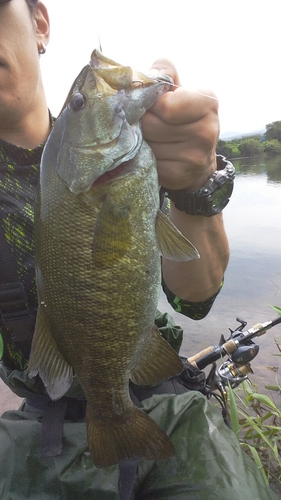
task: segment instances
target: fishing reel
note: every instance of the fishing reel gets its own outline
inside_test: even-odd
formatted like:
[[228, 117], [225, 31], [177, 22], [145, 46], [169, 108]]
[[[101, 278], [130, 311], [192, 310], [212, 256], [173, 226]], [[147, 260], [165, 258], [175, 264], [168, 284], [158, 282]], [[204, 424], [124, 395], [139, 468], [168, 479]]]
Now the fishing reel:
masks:
[[216, 372], [218, 376], [222, 386], [226, 387], [229, 383], [232, 388], [235, 388], [244, 381], [248, 379], [248, 373], [254, 373], [250, 365], [250, 364], [245, 365], [241, 366], [236, 365], [230, 360], [228, 360], [221, 365], [220, 365]]
[[[230, 329], [230, 336], [226, 341], [223, 335], [222, 335], [218, 346], [211, 346], [191, 357], [187, 361], [201, 370], [205, 368], [209, 365], [213, 365], [206, 380], [206, 384], [210, 387], [211, 393], [218, 389], [221, 394], [226, 394], [226, 389], [229, 385], [233, 388], [235, 388], [244, 381], [248, 379], [248, 374], [253, 372], [251, 366], [251, 362], [257, 355], [259, 351], [259, 347], [252, 339], [262, 335], [269, 329], [281, 322], [281, 315], [274, 320], [260, 323], [245, 331], [243, 331], [247, 324], [243, 319], [235, 318], [241, 324], [234, 330]], [[218, 368], [216, 362], [221, 359], [222, 363]], [[224, 362], [223, 359], [226, 355], [228, 357]]]
[[[228, 359], [221, 364], [217, 370], [217, 375], [223, 387], [230, 385], [233, 388], [235, 388], [244, 381], [248, 379], [248, 374], [253, 372], [250, 362], [256, 357], [259, 351], [259, 346], [250, 339], [245, 339], [243, 329], [248, 323], [238, 318], [236, 319], [241, 325], [234, 331], [230, 330], [231, 334], [229, 340], [238, 340], [238, 347], [230, 354]], [[224, 336], [221, 336], [220, 342], [220, 346], [226, 343]], [[241, 340], [242, 342], [244, 336], [244, 342], [241, 346]]]
[[[248, 323], [238, 318], [235, 319], [241, 324], [234, 330], [230, 329], [230, 336], [226, 341], [223, 335], [222, 335], [218, 346], [210, 346], [202, 351], [191, 357], [187, 361], [200, 370], [205, 369], [208, 365], [212, 365], [209, 373], [206, 379], [206, 383], [208, 398], [212, 396], [216, 398], [221, 407], [222, 415], [226, 424], [231, 427], [227, 402], [227, 391], [228, 387], [235, 388], [240, 385], [243, 381], [248, 380], [248, 374], [253, 372], [251, 366], [251, 362], [257, 355], [259, 351], [259, 346], [253, 340], [253, 338], [264, 334], [269, 329], [281, 322], [281, 315], [274, 320], [260, 323], [245, 331], [242, 331]], [[222, 360], [221, 366], [217, 367], [217, 360]], [[224, 361], [225, 356], [229, 357]]]

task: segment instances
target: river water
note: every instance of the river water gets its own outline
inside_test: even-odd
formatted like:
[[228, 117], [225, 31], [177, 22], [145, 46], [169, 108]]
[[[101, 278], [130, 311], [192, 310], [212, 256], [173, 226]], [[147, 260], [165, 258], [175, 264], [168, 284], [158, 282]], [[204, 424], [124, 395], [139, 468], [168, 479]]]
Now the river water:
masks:
[[[230, 260], [225, 276], [225, 284], [208, 316], [201, 321], [194, 321], [174, 312], [168, 305], [162, 292], [159, 304], [160, 311], [171, 312], [177, 324], [181, 325], [184, 331], [184, 338], [182, 353], [189, 356], [210, 345], [218, 345], [220, 335], [229, 336], [229, 328], [233, 329], [237, 327], [236, 316], [248, 322], [246, 329], [257, 323], [273, 319], [279, 315], [269, 305], [281, 306], [281, 246], [281, 155], [272, 159], [264, 158], [239, 159], [233, 161], [236, 171], [235, 187], [230, 201], [224, 211], [224, 221], [229, 240], [231, 255]], [[281, 326], [277, 325], [255, 341], [260, 347], [259, 353], [251, 364], [254, 374], [250, 376], [251, 381], [257, 384], [260, 388], [269, 383], [275, 384], [278, 379], [278, 365], [281, 372], [281, 357], [272, 356], [279, 353], [274, 341], [275, 337], [281, 341]]]

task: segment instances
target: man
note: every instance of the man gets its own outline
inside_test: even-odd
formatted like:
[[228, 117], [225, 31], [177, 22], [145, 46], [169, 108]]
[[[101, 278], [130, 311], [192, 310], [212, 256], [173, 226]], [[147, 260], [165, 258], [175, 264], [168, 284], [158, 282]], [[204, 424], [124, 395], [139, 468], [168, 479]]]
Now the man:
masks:
[[[156, 462], [141, 460], [133, 466], [133, 475], [126, 468], [123, 481], [119, 482], [122, 471], [118, 466], [96, 469], [88, 452], [83, 417], [84, 401], [76, 399], [74, 386], [69, 400], [63, 430], [63, 453], [52, 454], [60, 439], [52, 441], [59, 428], [58, 419], [62, 415], [60, 405], [49, 405], [40, 378], [28, 379], [26, 371], [32, 333], [32, 320], [36, 305], [36, 293], [34, 276], [33, 211], [38, 179], [38, 167], [44, 143], [52, 126], [41, 77], [39, 59], [49, 41], [49, 20], [47, 10], [42, 2], [35, 0], [11, 0], [0, 2], [0, 181], [1, 267], [1, 299], [3, 353], [0, 374], [5, 383], [17, 394], [28, 399], [20, 410], [4, 414], [0, 421], [0, 485], [1, 497], [6, 500], [43, 499], [106, 499], [129, 498], [132, 490], [134, 499], [222, 499], [235, 493], [235, 497], [269, 499], [275, 498], [264, 484], [251, 460], [244, 456], [235, 437], [225, 425], [217, 411], [201, 393], [193, 392], [176, 395], [161, 394], [144, 399], [140, 405], [169, 435], [176, 448], [176, 457]], [[197, 247], [201, 256], [201, 260], [178, 264], [163, 260], [163, 279], [165, 292], [172, 304], [176, 302], [183, 312], [197, 319], [207, 314], [220, 287], [229, 256], [229, 250], [221, 212], [216, 215], [192, 213], [184, 206], [179, 208], [180, 199], [189, 200], [189, 194], [200, 189], [215, 171], [225, 165], [218, 164], [215, 151], [219, 130], [217, 100], [195, 95], [179, 87], [163, 96], [143, 117], [143, 133], [156, 155], [160, 184], [168, 190], [172, 199], [170, 217], [179, 228]], [[158, 60], [151, 68], [173, 77], [176, 85], [181, 85], [173, 64], [165, 60]], [[161, 316], [163, 335], [175, 340], [175, 348], [179, 349], [181, 334], [171, 321], [165, 322]], [[21, 312], [20, 329], [13, 319], [18, 319]], [[25, 307], [25, 292], [28, 300], [28, 311]]]

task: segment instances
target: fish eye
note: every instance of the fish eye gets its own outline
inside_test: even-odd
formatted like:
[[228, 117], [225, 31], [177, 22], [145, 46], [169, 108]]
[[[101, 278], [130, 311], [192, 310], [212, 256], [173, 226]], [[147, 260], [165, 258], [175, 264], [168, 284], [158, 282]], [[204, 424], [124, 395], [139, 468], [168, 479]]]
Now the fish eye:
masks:
[[85, 97], [80, 93], [79, 92], [75, 94], [74, 94], [69, 103], [70, 108], [71, 108], [74, 112], [79, 111], [84, 108], [86, 101]]

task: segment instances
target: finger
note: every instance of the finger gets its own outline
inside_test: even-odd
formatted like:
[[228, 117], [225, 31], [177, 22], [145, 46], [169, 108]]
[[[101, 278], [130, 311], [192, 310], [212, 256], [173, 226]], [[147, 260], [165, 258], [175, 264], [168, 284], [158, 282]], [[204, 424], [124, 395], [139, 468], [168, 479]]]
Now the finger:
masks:
[[180, 82], [178, 73], [173, 63], [167, 59], [163, 58], [160, 58], [155, 61], [152, 65], [150, 71], [155, 72], [153, 73], [158, 72], [163, 75], [167, 75], [173, 78], [175, 85], [180, 85]]
[[148, 111], [142, 118], [142, 130], [144, 138], [152, 141], [159, 142], [166, 142], [170, 143], [176, 141], [185, 141], [188, 133], [189, 135], [191, 126], [188, 124], [174, 124], [168, 123], [152, 112]]
[[[175, 160], [193, 166], [193, 159], [194, 157], [198, 158], [198, 156], [205, 160], [207, 155], [210, 153], [210, 149], [207, 148], [205, 142], [203, 145], [198, 138], [196, 142], [188, 144], [185, 142], [169, 143], [165, 143], [153, 142], [149, 141], [149, 145], [151, 148], [158, 162], [159, 161], [171, 161]], [[197, 160], [196, 163], [202, 163], [202, 160]], [[198, 151], [202, 151], [201, 155]]]
[[[175, 189], [173, 190], [181, 189], [189, 185], [189, 181], [188, 176], [186, 173], [186, 166], [185, 162], [181, 161], [177, 161], [173, 160], [158, 160], [157, 163], [158, 176], [159, 184], [164, 187], [168, 189]], [[173, 175], [170, 175], [172, 171]]]
[[162, 118], [165, 122], [176, 124], [191, 123], [201, 119], [208, 114], [218, 115], [218, 102], [216, 99], [212, 99], [212, 94], [208, 95], [199, 95], [198, 93], [179, 87], [174, 90], [174, 92], [168, 92], [161, 96], [150, 109], [151, 112]]
[[200, 188], [204, 183], [213, 170], [211, 167], [207, 170], [205, 163], [206, 162], [198, 163], [197, 151], [194, 151], [194, 160], [190, 157], [188, 162], [171, 160], [161, 160], [157, 162], [159, 183], [162, 186], [168, 189], [178, 190], [179, 189], [187, 189], [192, 192]]
[[181, 124], [171, 124], [166, 122], [153, 113], [149, 111], [142, 117], [142, 126], [143, 136], [147, 141], [166, 145], [167, 148], [171, 148], [171, 143], [175, 142], [175, 148], [177, 148], [179, 143], [181, 142], [185, 143], [185, 149], [196, 146], [205, 150], [211, 149], [218, 139], [219, 131], [219, 123], [217, 115], [210, 115], [194, 122]]

